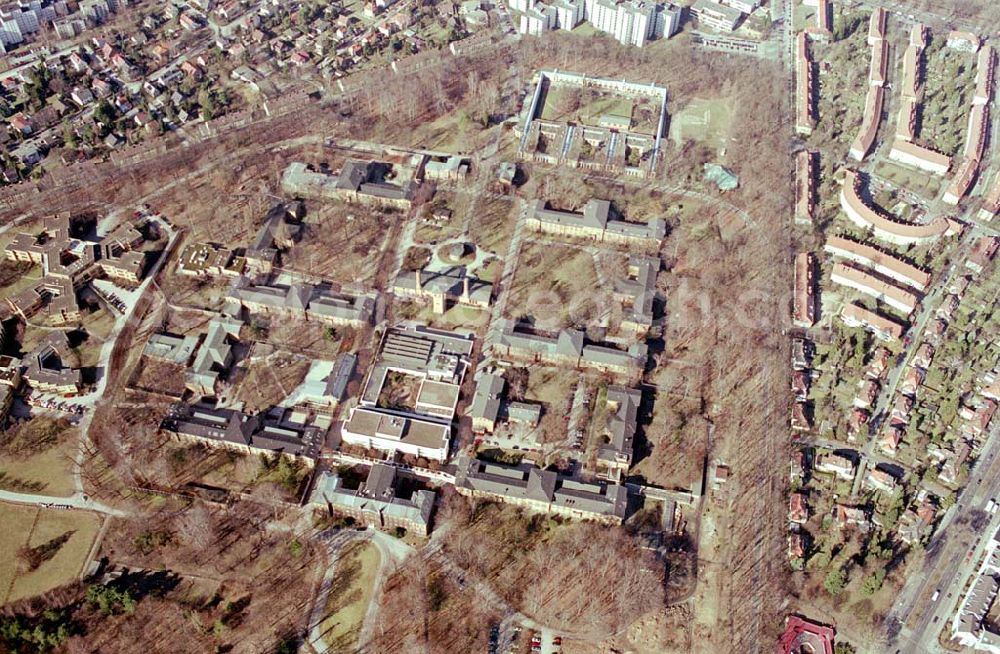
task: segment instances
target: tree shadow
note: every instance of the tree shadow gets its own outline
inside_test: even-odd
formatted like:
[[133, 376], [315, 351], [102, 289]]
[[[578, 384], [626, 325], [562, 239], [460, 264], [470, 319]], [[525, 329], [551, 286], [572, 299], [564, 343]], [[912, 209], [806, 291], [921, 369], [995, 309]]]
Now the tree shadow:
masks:
[[23, 546], [18, 553], [18, 558], [20, 562], [24, 567], [26, 572], [34, 571], [46, 562], [50, 560], [59, 552], [62, 547], [76, 532], [76, 530], [71, 530], [46, 542], [34, 547]]

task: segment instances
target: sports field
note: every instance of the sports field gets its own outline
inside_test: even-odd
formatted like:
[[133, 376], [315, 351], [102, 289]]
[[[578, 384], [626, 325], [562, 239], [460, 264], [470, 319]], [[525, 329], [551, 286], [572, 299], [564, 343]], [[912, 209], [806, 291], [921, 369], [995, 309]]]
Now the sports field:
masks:
[[729, 138], [732, 115], [732, 108], [726, 100], [711, 100], [694, 98], [682, 109], [672, 116], [670, 123], [670, 138], [675, 144], [679, 144], [686, 140], [693, 140], [700, 141], [714, 147], [723, 147]]

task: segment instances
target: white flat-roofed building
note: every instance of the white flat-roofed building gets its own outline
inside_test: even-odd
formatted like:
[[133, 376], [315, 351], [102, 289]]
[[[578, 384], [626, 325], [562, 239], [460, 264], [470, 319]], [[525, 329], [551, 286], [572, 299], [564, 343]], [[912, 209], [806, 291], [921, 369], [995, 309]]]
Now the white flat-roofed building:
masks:
[[735, 30], [743, 15], [739, 9], [710, 0], [697, 0], [690, 8], [691, 13], [698, 19], [700, 25], [719, 31], [730, 32]]
[[683, 9], [671, 3], [664, 4], [639, 0], [552, 0], [548, 2], [536, 2], [532, 0], [508, 0], [509, 7], [520, 14], [519, 31], [524, 34], [537, 36], [551, 29], [572, 29], [583, 21], [590, 22], [597, 30], [608, 34], [623, 44], [641, 47], [650, 40], [673, 35], [680, 27]]
[[397, 415], [363, 407], [357, 407], [352, 410], [349, 420], [342, 425], [342, 438], [346, 443], [376, 450], [402, 453], [437, 461], [447, 460], [451, 431], [450, 424], [421, 418], [411, 415]]

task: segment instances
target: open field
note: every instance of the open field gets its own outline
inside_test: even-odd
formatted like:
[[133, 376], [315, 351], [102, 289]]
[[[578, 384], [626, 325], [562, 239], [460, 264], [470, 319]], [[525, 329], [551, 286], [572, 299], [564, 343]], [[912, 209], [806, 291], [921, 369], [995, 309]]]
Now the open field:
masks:
[[327, 615], [321, 624], [324, 640], [332, 652], [354, 652], [366, 612], [373, 595], [375, 580], [380, 563], [380, 556], [377, 547], [369, 542], [347, 544], [336, 564], [337, 570], [327, 603]]
[[505, 256], [515, 228], [519, 204], [512, 198], [481, 197], [470, 222], [470, 234], [474, 235], [477, 247], [483, 250], [490, 251], [500, 256]]
[[170, 304], [214, 310], [221, 308], [231, 280], [226, 277], [194, 277], [176, 273], [171, 261], [167, 266], [166, 278], [160, 286]]
[[256, 357], [243, 365], [238, 378], [235, 382], [236, 390], [234, 399], [245, 404], [246, 410], [255, 413], [266, 410], [278, 404], [303, 382], [311, 362], [303, 357], [295, 356], [285, 351], [275, 351], [264, 356]]
[[0, 488], [18, 492], [41, 493], [54, 496], [68, 496], [73, 494], [73, 459], [76, 451], [78, 430], [63, 420], [46, 416], [34, 418], [28, 422], [8, 428], [0, 440]]
[[[553, 83], [546, 91], [541, 112], [541, 119], [559, 122], [572, 122], [595, 127], [624, 125], [627, 121], [629, 131], [655, 134], [660, 110], [659, 105], [649, 98], [641, 97], [628, 97], [615, 93], [589, 88], [580, 88]], [[610, 121], [609, 125], [602, 125], [602, 120]]]
[[24, 262], [13, 262], [5, 258], [0, 261], [0, 294], [4, 297], [12, 297], [28, 288], [42, 279], [42, 269], [41, 265]]
[[669, 138], [678, 146], [686, 140], [700, 141], [717, 148], [723, 148], [728, 140], [731, 127], [733, 110], [727, 99], [709, 99], [693, 98], [670, 118]]
[[552, 85], [545, 94], [541, 118], [545, 120], [568, 122], [579, 122], [592, 126], [598, 126], [600, 118], [604, 116], [631, 120], [633, 105], [632, 100], [615, 94], [602, 92], [590, 89], [582, 89], [566, 86]]
[[185, 366], [146, 357], [138, 368], [137, 374], [133, 380], [133, 386], [138, 389], [178, 396], [183, 395], [186, 388], [186, 374], [187, 370]]
[[942, 179], [902, 166], [887, 160], [879, 160], [874, 169], [874, 174], [887, 180], [898, 186], [932, 201], [936, 198], [944, 182]]
[[515, 276], [511, 287], [507, 311], [511, 318], [530, 318], [537, 327], [544, 329], [556, 329], [590, 322], [600, 317], [603, 308], [611, 303], [606, 289], [600, 284], [593, 257], [587, 250], [562, 244], [546, 242], [529, 242], [523, 246]]
[[403, 320], [413, 320], [436, 328], [449, 329], [459, 328], [468, 329], [485, 329], [490, 317], [489, 311], [473, 307], [456, 304], [450, 304], [444, 314], [436, 314], [431, 306], [413, 302], [405, 302], [396, 306], [396, 318]]
[[100, 521], [96, 516], [85, 512], [55, 510], [4, 504], [0, 506], [0, 514], [6, 535], [0, 538], [6, 556], [0, 559], [0, 604], [39, 594], [75, 579], [80, 572], [99, 529]]
[[419, 243], [436, 243], [455, 238], [461, 235], [464, 222], [475, 201], [471, 193], [459, 193], [438, 190], [430, 204], [421, 208], [420, 215], [424, 217], [431, 218], [434, 212], [440, 210], [451, 210], [450, 218], [442, 222], [426, 222], [422, 220], [416, 225], [415, 240]]

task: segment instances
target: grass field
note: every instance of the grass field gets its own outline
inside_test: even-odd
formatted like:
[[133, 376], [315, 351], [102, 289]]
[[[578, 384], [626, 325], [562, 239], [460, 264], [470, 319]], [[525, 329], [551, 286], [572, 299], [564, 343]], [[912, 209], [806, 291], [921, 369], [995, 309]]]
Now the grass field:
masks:
[[251, 411], [263, 411], [279, 403], [302, 383], [309, 368], [310, 362], [303, 358], [296, 358], [285, 352], [277, 352], [272, 355], [248, 364], [245, 375], [238, 384], [237, 399], [245, 403], [246, 408]]
[[516, 224], [518, 204], [507, 198], [484, 197], [480, 201], [470, 223], [470, 233], [476, 236], [476, 245], [483, 250], [490, 251], [500, 256], [505, 256]]
[[608, 93], [602, 93], [590, 90], [580, 90], [574, 87], [558, 86], [550, 86], [545, 98], [541, 116], [543, 120], [580, 122], [587, 125], [598, 126], [602, 116], [632, 119], [634, 103], [631, 99]]
[[[0, 561], [0, 603], [5, 603], [39, 594], [71, 581], [78, 576], [100, 527], [100, 520], [90, 513], [40, 509], [36, 507], [0, 505], [0, 515], [6, 536], [0, 535], [0, 549], [5, 554]], [[18, 554], [24, 547], [33, 548], [41, 561], [36, 569], [28, 571]]]
[[572, 387], [577, 380], [574, 376], [568, 375], [556, 368], [532, 368], [528, 380], [525, 396], [525, 400], [539, 402], [549, 405], [553, 409], [570, 400]]
[[733, 110], [728, 100], [720, 99], [712, 100], [699, 98], [693, 98], [685, 107], [671, 117], [669, 138], [676, 144], [680, 144], [686, 140], [696, 140], [717, 147], [723, 147], [728, 141]]
[[592, 254], [585, 250], [561, 244], [545, 242], [532, 242], [524, 245], [514, 279], [510, 290], [511, 294], [508, 306], [509, 317], [533, 319], [538, 327], [544, 329], [555, 329], [592, 321], [601, 315], [604, 307], [611, 303], [606, 291], [601, 289]]
[[198, 278], [174, 273], [173, 267], [169, 267], [166, 279], [161, 287], [169, 303], [207, 309], [220, 309], [230, 282], [230, 278]]
[[459, 327], [478, 331], [485, 328], [489, 321], [490, 311], [474, 307], [458, 305], [450, 305], [444, 314], [435, 314], [430, 305], [423, 305], [413, 302], [398, 304], [396, 308], [398, 318], [406, 320], [414, 320], [418, 322], [435, 328], [448, 329], [454, 329]]
[[364, 617], [373, 594], [375, 579], [380, 563], [380, 556], [376, 547], [370, 543], [357, 543], [346, 546], [337, 565], [337, 569], [330, 594], [327, 600], [327, 616], [321, 623], [323, 637], [331, 652], [353, 652], [364, 621]]
[[942, 179], [883, 160], [877, 163], [874, 170], [875, 174], [892, 182], [901, 188], [916, 193], [929, 200], [934, 200], [940, 190], [943, 183]]
[[18, 426], [16, 434], [4, 442], [4, 446], [0, 450], [0, 488], [16, 492], [40, 493], [53, 496], [66, 497], [74, 493], [72, 472], [73, 460], [77, 445], [77, 428], [47, 417], [36, 417], [29, 422]]

